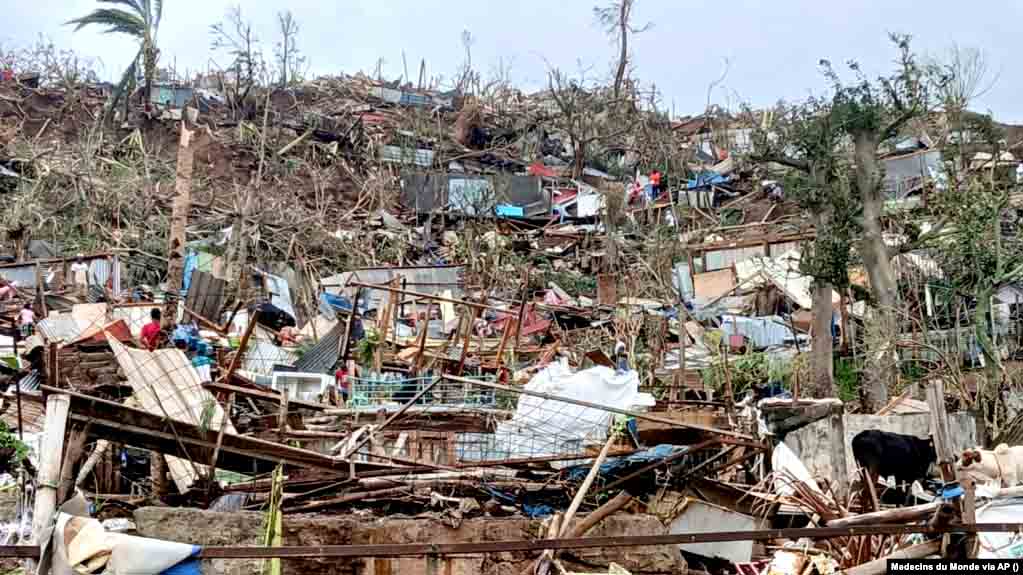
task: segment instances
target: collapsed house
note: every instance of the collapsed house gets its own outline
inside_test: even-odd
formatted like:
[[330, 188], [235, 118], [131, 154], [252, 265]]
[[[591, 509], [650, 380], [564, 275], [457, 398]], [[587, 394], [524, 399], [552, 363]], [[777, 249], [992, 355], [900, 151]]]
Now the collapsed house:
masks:
[[[263, 215], [223, 216], [210, 189], [197, 190], [166, 263], [181, 266], [179, 279], [151, 272], [158, 257], [139, 248], [85, 256], [85, 282], [74, 281], [72, 253], [35, 257], [20, 243], [0, 274], [16, 291], [0, 304], [0, 354], [5, 357], [3, 419], [11, 432], [33, 446], [34, 505], [22, 505], [20, 517], [34, 517], [33, 543], [51, 539], [50, 561], [121, 568], [130, 556], [167, 557], [157, 569], [199, 558], [224, 572], [251, 573], [264, 558], [284, 556], [284, 571], [299, 573], [504, 573], [547, 564], [567, 572], [650, 573], [881, 573], [884, 557], [938, 554], [929, 520], [941, 506], [923, 498], [939, 496], [968, 524], [1005, 510], [1000, 492], [960, 495], [926, 484], [909, 511], [891, 508], [893, 488], [857, 474], [851, 438], [866, 428], [939, 438], [940, 462], [982, 442], [983, 429], [972, 412], [946, 414], [942, 381], [907, 392], [878, 414], [845, 413], [854, 398], [808, 399], [799, 393], [813, 324], [813, 280], [799, 265], [817, 232], [777, 183], [741, 164], [751, 133], [733, 121], [718, 135], [704, 116], [672, 125], [668, 131], [696, 166], [657, 183], [622, 157], [601, 166], [580, 165], [570, 134], [540, 126], [551, 98], [510, 93], [480, 100], [357, 77], [322, 78], [296, 89], [266, 93], [273, 139], [251, 120], [224, 120], [228, 129], [210, 130], [180, 111], [191, 105], [207, 118], [224, 119], [222, 102], [187, 86], [161, 85], [151, 98], [161, 130], [200, 133], [197, 153], [181, 137], [177, 149], [204, 179], [254, 166], [254, 141], [302, 167], [273, 173], [283, 191], [262, 204]], [[871, 310], [852, 289], [832, 293], [834, 341], [852, 357]], [[921, 149], [881, 158], [894, 165], [890, 192], [899, 200], [923, 191], [934, 151]], [[1002, 290], [993, 333], [1010, 354], [1019, 348], [1020, 297]], [[973, 345], [952, 328], [899, 334], [969, 358]], [[298, 186], [316, 192], [286, 197], [288, 178], [321, 163], [349, 178]], [[936, 274], [926, 253], [909, 252], [899, 268], [929, 294]], [[33, 334], [23, 338], [18, 313], [27, 303], [38, 315]], [[963, 497], [988, 497], [991, 507], [964, 511]], [[922, 309], [937, 319], [941, 302], [925, 294]], [[142, 246], [145, 225], [117, 236]], [[18, 95], [45, 112], [36, 92]], [[898, 350], [922, 359], [920, 346]], [[74, 555], [87, 540], [93, 555]], [[103, 536], [129, 532], [142, 539]]]

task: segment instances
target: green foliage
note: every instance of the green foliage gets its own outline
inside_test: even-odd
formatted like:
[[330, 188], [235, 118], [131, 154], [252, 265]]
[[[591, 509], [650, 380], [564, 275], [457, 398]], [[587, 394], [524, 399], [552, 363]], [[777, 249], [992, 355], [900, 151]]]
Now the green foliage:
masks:
[[28, 457], [29, 449], [26, 443], [19, 440], [16, 434], [12, 432], [5, 422], [0, 419], [0, 452], [11, 453], [10, 459], [8, 461], [8, 468], [13, 469], [17, 467]]
[[835, 384], [838, 390], [839, 398], [844, 402], [856, 401], [859, 397], [858, 391], [860, 384], [860, 373], [861, 367], [859, 363], [849, 358], [835, 358], [833, 371]]
[[899, 69], [892, 75], [871, 81], [854, 60], [847, 63], [854, 76], [854, 82], [844, 83], [828, 60], [821, 60], [820, 64], [827, 79], [831, 82], [834, 93], [832, 100], [834, 119], [846, 134], [870, 134], [878, 140], [895, 135], [889, 132], [905, 119], [923, 113], [929, 100], [928, 89], [931, 84], [924, 68], [918, 65], [916, 58], [910, 47], [910, 35], [891, 34], [890, 38], [899, 50]]
[[355, 355], [358, 363], [364, 366], [372, 364], [377, 347], [380, 345], [382, 340], [380, 332], [375, 329], [368, 329], [363, 339], [358, 342]]
[[[732, 385], [733, 394], [737, 397], [744, 393], [754, 385], [761, 385], [774, 381], [780, 381], [789, 385], [791, 376], [791, 369], [789, 365], [779, 362], [771, 362], [769, 356], [762, 352], [750, 352], [736, 356], [729, 356], [729, 362], [728, 367]], [[718, 390], [724, 390], [725, 379], [722, 363], [718, 361], [713, 368], [703, 370], [702, 375], [705, 384]]]

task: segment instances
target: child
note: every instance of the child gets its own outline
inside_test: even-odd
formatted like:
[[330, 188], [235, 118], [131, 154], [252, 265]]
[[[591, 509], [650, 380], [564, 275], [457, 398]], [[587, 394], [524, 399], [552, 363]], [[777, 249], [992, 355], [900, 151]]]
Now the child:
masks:
[[162, 314], [159, 308], [154, 308], [151, 312], [151, 322], [147, 324], [142, 328], [141, 335], [142, 344], [150, 351], [154, 351], [158, 345], [161, 328], [161, 324]]
[[26, 338], [34, 334], [35, 315], [31, 303], [25, 303], [18, 316], [18, 321], [22, 338]]

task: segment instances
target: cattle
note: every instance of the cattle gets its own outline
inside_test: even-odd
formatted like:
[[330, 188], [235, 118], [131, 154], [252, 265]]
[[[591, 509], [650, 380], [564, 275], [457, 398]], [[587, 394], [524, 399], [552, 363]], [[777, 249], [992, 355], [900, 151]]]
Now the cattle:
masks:
[[993, 450], [988, 450], [977, 448], [965, 450], [959, 460], [959, 467], [962, 474], [980, 484], [989, 484], [1000, 487], [1011, 487], [1023, 482], [1023, 446], [1009, 446], [1005, 444], [1000, 444]]
[[866, 430], [856, 435], [852, 441], [852, 451], [857, 464], [868, 471], [873, 481], [880, 477], [894, 476], [897, 484], [911, 484], [915, 481], [924, 481], [928, 476], [931, 467], [936, 463], [937, 458], [933, 438], [924, 439], [914, 436], [876, 430]]

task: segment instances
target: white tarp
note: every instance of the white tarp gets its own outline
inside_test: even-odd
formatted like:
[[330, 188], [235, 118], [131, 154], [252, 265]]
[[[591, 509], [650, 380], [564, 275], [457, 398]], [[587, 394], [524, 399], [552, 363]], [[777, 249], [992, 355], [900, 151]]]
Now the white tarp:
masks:
[[[615, 414], [606, 410], [521, 394], [512, 419], [498, 423], [489, 452], [482, 454], [481, 459], [510, 458], [528, 458], [580, 453], [589, 445], [602, 444]], [[648, 394], [639, 392], [639, 377], [637, 372], [631, 370], [619, 373], [612, 369], [600, 366], [577, 372], [572, 371], [563, 359], [536, 374], [525, 387], [526, 390], [627, 410], [640, 406], [653, 405], [653, 398]]]
[[199, 562], [194, 560], [185, 565], [180, 565], [195, 555], [201, 549], [194, 545], [134, 536], [105, 531], [101, 523], [95, 519], [70, 515], [66, 513], [58, 513], [56, 524], [52, 539], [54, 553], [51, 573], [55, 575], [70, 575], [100, 571], [117, 575], [158, 575], [177, 565], [175, 572], [183, 575], [199, 573]]
[[[795, 479], [805, 484], [811, 489], [819, 493], [823, 493], [807, 468], [796, 454], [784, 443], [778, 443], [772, 451], [772, 468], [775, 473], [774, 487], [775, 493], [784, 496], [794, 496], [794, 488], [788, 480]], [[783, 479], [782, 471], [789, 476]]]

